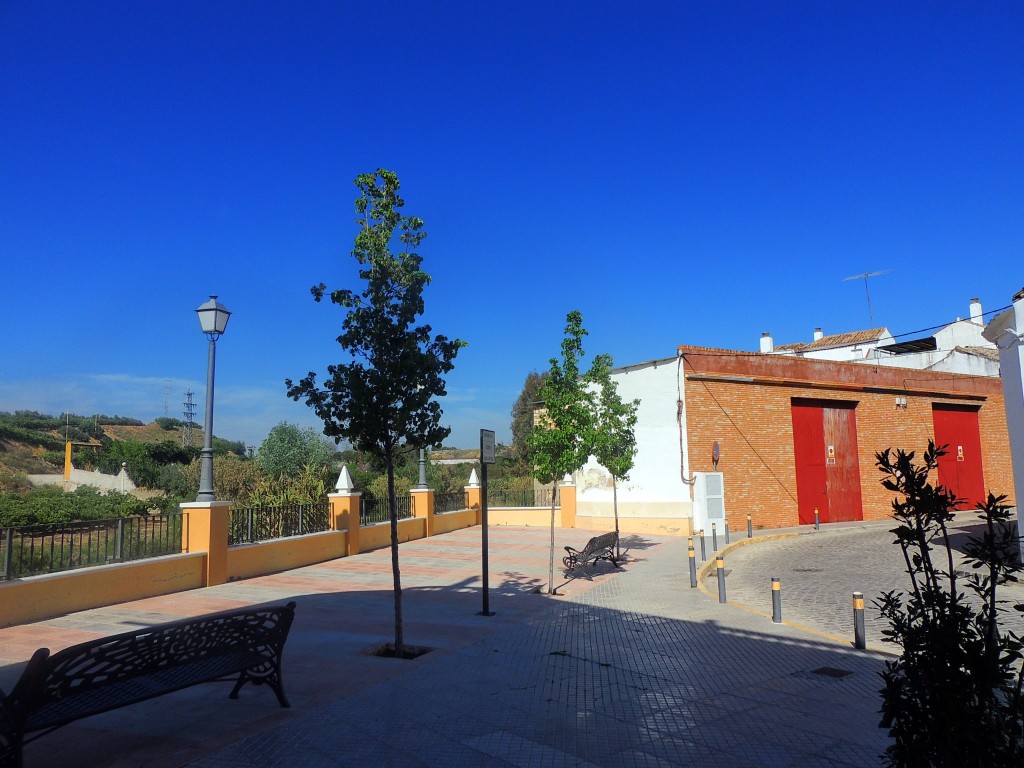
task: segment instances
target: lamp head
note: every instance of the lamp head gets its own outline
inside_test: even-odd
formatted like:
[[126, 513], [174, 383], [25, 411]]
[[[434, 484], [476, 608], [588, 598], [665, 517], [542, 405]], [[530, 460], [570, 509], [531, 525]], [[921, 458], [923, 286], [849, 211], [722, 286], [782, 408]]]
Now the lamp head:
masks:
[[203, 332], [214, 340], [225, 331], [231, 312], [217, 301], [217, 295], [211, 295], [209, 300], [196, 309]]

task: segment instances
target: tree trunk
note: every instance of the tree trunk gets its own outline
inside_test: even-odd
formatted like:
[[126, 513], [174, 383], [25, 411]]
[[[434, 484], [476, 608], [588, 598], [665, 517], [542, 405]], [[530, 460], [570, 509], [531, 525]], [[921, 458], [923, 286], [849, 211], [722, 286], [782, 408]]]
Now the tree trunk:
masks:
[[612, 475], [613, 487], [613, 505], [616, 540], [616, 557], [617, 559], [621, 556], [619, 544], [619, 522], [617, 504], [617, 481], [615, 475]]
[[395, 634], [394, 649], [396, 658], [404, 658], [404, 634], [401, 579], [400, 575], [398, 546], [399, 542], [397, 504], [395, 489], [394, 463], [393, 448], [389, 446], [386, 452], [388, 491], [391, 537], [391, 550], [395, 620]]
[[554, 584], [555, 543], [555, 503], [557, 491], [557, 480], [552, 486], [552, 498], [550, 514], [550, 537], [549, 560], [549, 578], [547, 594], [551, 595], [555, 593]]

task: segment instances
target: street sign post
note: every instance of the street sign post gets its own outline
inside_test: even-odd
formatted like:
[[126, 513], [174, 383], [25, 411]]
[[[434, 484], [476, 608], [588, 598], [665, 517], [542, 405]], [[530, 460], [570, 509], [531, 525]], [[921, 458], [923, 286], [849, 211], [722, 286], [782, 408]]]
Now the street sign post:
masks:
[[483, 603], [480, 615], [493, 617], [494, 613], [489, 610], [489, 568], [488, 545], [488, 503], [487, 472], [488, 466], [496, 462], [495, 432], [491, 430], [480, 429], [481, 491], [481, 524], [482, 546], [482, 596]]

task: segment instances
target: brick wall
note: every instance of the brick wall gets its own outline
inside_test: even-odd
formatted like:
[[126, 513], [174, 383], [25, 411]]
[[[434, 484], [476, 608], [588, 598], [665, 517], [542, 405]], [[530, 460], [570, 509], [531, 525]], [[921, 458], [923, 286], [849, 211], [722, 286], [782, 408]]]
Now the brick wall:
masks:
[[[679, 347], [684, 359], [684, 386], [691, 471], [712, 471], [712, 444], [718, 441], [721, 455], [718, 470], [724, 472], [727, 512], [731, 531], [745, 530], [748, 511], [758, 529], [798, 525], [797, 493], [791, 410], [793, 397], [855, 402], [858, 456], [864, 520], [883, 519], [891, 513], [891, 493], [882, 488], [874, 454], [889, 447], [922, 451], [933, 434], [932, 403], [957, 403], [978, 407], [986, 488], [1012, 496], [1012, 468], [1001, 385], [998, 379], [951, 374], [691, 347]], [[907, 409], [895, 408], [896, 395], [907, 397]]]

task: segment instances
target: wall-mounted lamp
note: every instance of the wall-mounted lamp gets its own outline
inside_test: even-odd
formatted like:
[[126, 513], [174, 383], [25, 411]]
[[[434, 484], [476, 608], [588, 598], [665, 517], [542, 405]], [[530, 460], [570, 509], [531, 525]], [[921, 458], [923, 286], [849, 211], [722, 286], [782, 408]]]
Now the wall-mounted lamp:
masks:
[[906, 409], [908, 406], [908, 402], [906, 396], [896, 396], [896, 409]]

